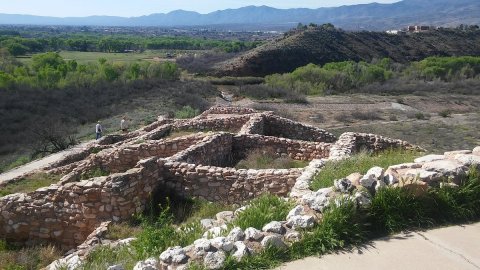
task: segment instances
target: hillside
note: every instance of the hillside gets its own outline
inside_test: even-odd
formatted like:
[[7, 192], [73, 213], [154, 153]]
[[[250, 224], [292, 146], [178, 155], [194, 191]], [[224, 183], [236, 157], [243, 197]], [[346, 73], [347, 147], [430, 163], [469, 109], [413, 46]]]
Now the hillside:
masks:
[[480, 31], [470, 31], [440, 30], [423, 33], [400, 35], [392, 35], [381, 32], [346, 32], [327, 26], [322, 26], [300, 31], [292, 31], [281, 38], [254, 49], [239, 56], [216, 65], [215, 70], [216, 75], [255, 76], [263, 76], [268, 74], [289, 72], [301, 66], [313, 63], [322, 65], [326, 63], [350, 60], [357, 61], [369, 61], [375, 58], [379, 59], [387, 57], [397, 62], [402, 63], [419, 60], [431, 56], [445, 56], [480, 55]]
[[309, 9], [305, 8], [285, 9], [280, 9], [264, 6], [251, 6], [235, 9], [220, 10], [206, 14], [202, 14], [190, 11], [178, 10], [167, 13], [157, 13], [145, 16], [127, 18], [110, 16], [68, 17], [63, 18], [8, 14], [0, 14], [0, 24], [29, 24], [52, 25], [92, 25], [115, 26], [186, 26], [215, 25], [219, 27], [226, 25], [236, 30], [240, 24], [242, 30], [277, 29], [289, 29], [299, 23], [332, 23], [345, 29], [356, 29], [383, 30], [402, 27], [409, 24], [425, 24], [441, 26], [455, 26], [461, 24], [480, 24], [480, 2], [475, 0], [438, 0], [434, 1], [418, 0], [405, 0], [390, 4], [380, 4], [376, 3], [328, 8]]

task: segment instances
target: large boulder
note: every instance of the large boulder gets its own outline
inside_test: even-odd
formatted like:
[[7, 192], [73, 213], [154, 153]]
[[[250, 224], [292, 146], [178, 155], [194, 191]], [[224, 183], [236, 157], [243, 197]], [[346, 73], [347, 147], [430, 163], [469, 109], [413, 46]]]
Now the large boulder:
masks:
[[383, 182], [384, 174], [385, 170], [383, 168], [379, 167], [374, 167], [370, 169], [369, 169], [365, 175], [360, 179], [360, 184], [364, 187], [368, 189], [372, 189], [376, 187], [375, 186], [378, 180], [382, 180]]
[[229, 240], [225, 237], [216, 237], [211, 240], [211, 245], [218, 249], [226, 252], [230, 252], [234, 247], [233, 242]]
[[352, 183], [351, 181], [346, 178], [342, 178], [344, 179], [335, 180], [334, 182], [334, 186], [336, 189], [337, 190], [342, 193], [349, 193], [355, 189], [356, 188]]
[[211, 241], [207, 239], [202, 238], [200, 239], [195, 240], [193, 245], [193, 247], [194, 245], [193, 252], [195, 255], [196, 256], [203, 256], [211, 249], [212, 245], [211, 246]]
[[428, 155], [417, 158], [413, 161], [416, 163], [422, 163], [435, 161], [440, 160], [442, 160], [446, 158], [444, 155], [440, 155], [430, 154], [432, 155]]
[[437, 160], [439, 161], [428, 162], [423, 165], [422, 169], [429, 172], [437, 172], [443, 177], [447, 179], [453, 180], [454, 183], [457, 183], [463, 179], [466, 175], [468, 168], [461, 163], [457, 161], [453, 160]]
[[163, 263], [170, 264], [180, 264], [184, 262], [188, 259], [187, 254], [186, 256], [185, 251], [182, 247], [178, 246], [175, 246], [177, 247], [170, 247], [166, 250], [160, 254], [160, 259]]
[[296, 206], [291, 210], [289, 212], [287, 216], [287, 220], [291, 217], [303, 214], [304, 212], [304, 207], [302, 205], [298, 205]]
[[325, 188], [321, 189], [316, 192], [312, 192], [303, 196], [302, 201], [312, 209], [316, 211], [321, 212], [329, 205], [330, 201], [334, 195], [333, 189], [331, 188]]
[[480, 146], [479, 146], [475, 148], [474, 148], [472, 152], [473, 156], [474, 155], [480, 156]]
[[303, 229], [307, 229], [312, 228], [315, 224], [315, 219], [313, 216], [305, 215], [299, 215], [295, 216], [291, 216], [287, 221], [287, 226], [288, 226], [294, 229], [302, 228]]
[[245, 243], [241, 241], [238, 241], [234, 243], [235, 251], [232, 255], [237, 261], [241, 261], [244, 257], [250, 254], [250, 250], [248, 248], [245, 244]]
[[228, 239], [229, 240], [233, 242], [241, 241], [245, 238], [245, 234], [243, 230], [239, 227], [234, 227], [230, 232], [227, 237]]

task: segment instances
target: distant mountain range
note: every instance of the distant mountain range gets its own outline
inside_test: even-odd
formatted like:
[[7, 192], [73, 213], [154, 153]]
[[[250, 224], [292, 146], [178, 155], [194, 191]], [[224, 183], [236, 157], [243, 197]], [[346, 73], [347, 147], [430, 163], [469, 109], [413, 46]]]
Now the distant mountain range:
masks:
[[375, 3], [328, 8], [310, 9], [303, 8], [289, 9], [278, 9], [265, 6], [250, 6], [237, 9], [221, 10], [206, 14], [202, 14], [195, 12], [179, 10], [164, 14], [159, 13], [145, 16], [127, 18], [111, 16], [69, 17], [61, 18], [26, 15], [6, 14], [0, 14], [0, 24], [48, 25], [133, 26], [159, 26], [163, 27], [186, 26], [201, 26], [232, 25], [237, 26], [242, 25], [242, 29], [253, 30], [267, 26], [289, 28], [299, 23], [330, 23], [345, 29], [356, 30], [360, 29], [375, 30], [395, 29], [411, 24], [422, 24], [442, 26], [455, 26], [461, 24], [480, 24], [480, 0], [405, 0], [392, 4], [381, 4]]

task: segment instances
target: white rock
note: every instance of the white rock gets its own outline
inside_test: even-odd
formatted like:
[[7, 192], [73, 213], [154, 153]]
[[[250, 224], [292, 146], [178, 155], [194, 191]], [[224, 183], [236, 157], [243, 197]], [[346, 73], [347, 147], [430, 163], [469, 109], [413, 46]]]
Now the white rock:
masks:
[[471, 154], [463, 154], [459, 155], [455, 155], [454, 159], [459, 162], [463, 165], [467, 167], [474, 165], [478, 167], [480, 164], [480, 156]]
[[245, 236], [247, 240], [256, 241], [257, 241], [263, 238], [264, 235], [263, 234], [261, 231], [255, 228], [251, 227], [250, 227], [245, 230]]
[[345, 178], [343, 179], [339, 179], [334, 181], [334, 187], [339, 191], [342, 193], [348, 193], [354, 190], [355, 188], [351, 181]]
[[453, 151], [445, 152], [444, 154], [446, 158], [453, 158], [458, 155], [463, 154], [472, 154], [472, 151], [470, 150], [456, 150], [458, 151]]
[[245, 234], [243, 230], [239, 227], [234, 227], [230, 232], [227, 237], [229, 241], [235, 242], [243, 240], [245, 238]]
[[158, 261], [154, 258], [153, 258], [146, 259], [148, 260], [138, 262], [134, 267], [133, 270], [158, 270], [157, 264], [158, 266]]
[[440, 161], [436, 161], [425, 163], [422, 167], [422, 169], [432, 172], [436, 172], [440, 173], [443, 177], [455, 180], [460, 180], [466, 175], [466, 171], [469, 169], [459, 162], [454, 160], [438, 160]]
[[293, 216], [288, 219], [287, 222], [287, 226], [292, 227], [290, 228], [296, 229], [300, 228], [305, 229], [312, 228], [315, 224], [315, 220], [313, 216], [305, 215], [296, 215], [298, 216]]
[[428, 155], [421, 157], [417, 158], [413, 161], [416, 163], [422, 163], [435, 161], [440, 160], [442, 160], [446, 158], [445, 155], [438, 155], [430, 154], [432, 155]]
[[371, 203], [371, 199], [370, 195], [366, 192], [361, 191], [357, 191], [354, 196], [354, 198], [356, 202], [359, 207], [364, 208], [369, 207]]
[[301, 200], [306, 204], [312, 209], [319, 212], [322, 212], [325, 207], [329, 205], [333, 192], [333, 188], [327, 188], [323, 189], [320, 189], [319, 191], [304, 195]]
[[211, 229], [212, 228], [216, 226], [218, 222], [216, 220], [212, 219], [204, 219], [200, 220], [200, 223], [205, 230]]
[[211, 248], [211, 241], [207, 239], [201, 238], [203, 239], [199, 239], [195, 240], [193, 246], [194, 244], [193, 253], [197, 256], [204, 256]]
[[230, 252], [234, 247], [233, 242], [232, 242], [225, 237], [216, 237], [211, 240], [211, 245], [218, 249], [218, 250], [222, 250], [226, 252]]
[[234, 211], [234, 216], [237, 216], [248, 208], [248, 206], [243, 206], [239, 208]]
[[187, 259], [187, 257], [183, 248], [179, 246], [175, 246], [177, 247], [169, 247], [168, 249], [161, 253], [160, 258], [161, 261], [168, 264], [173, 263], [177, 263], [177, 264], [181, 263]]
[[269, 235], [265, 237], [264, 238], [261, 243], [261, 245], [265, 248], [269, 246], [272, 246], [278, 248], [285, 248], [287, 247], [280, 236], [276, 235]]
[[235, 252], [231, 255], [238, 261], [240, 261], [246, 256], [250, 254], [248, 247], [242, 241], [238, 241], [234, 243], [235, 248]]
[[304, 213], [304, 207], [301, 205], [297, 205], [296, 207], [291, 210], [290, 211], [287, 216], [287, 220], [291, 217], [300, 215]]
[[120, 265], [116, 265], [110, 266], [106, 269], [108, 270], [125, 270], [125, 269], [122, 265], [118, 264]]
[[480, 156], [480, 146], [476, 147], [475, 147], [472, 152], [473, 156], [474, 155]]
[[214, 227], [206, 231], [203, 235], [204, 238], [212, 238], [221, 236], [227, 229], [227, 226], [225, 225], [221, 225], [223, 226]]
[[228, 223], [232, 221], [234, 217], [234, 212], [230, 211], [224, 211], [216, 214], [216, 216], [217, 220], [221, 222]]
[[208, 252], [204, 259], [204, 265], [206, 269], [214, 270], [219, 269], [221, 269], [224, 265], [226, 257], [225, 253], [222, 251], [219, 251], [215, 252]]
[[360, 179], [360, 183], [363, 187], [367, 188], [371, 188], [375, 186], [372, 186], [375, 184], [377, 180], [383, 179], [384, 173], [384, 169], [380, 167], [374, 167], [370, 169], [369, 169], [367, 173]]
[[262, 229], [262, 231], [267, 232], [269, 232], [279, 234], [283, 234], [285, 233], [285, 229], [280, 222], [276, 221], [273, 221], [265, 225]]

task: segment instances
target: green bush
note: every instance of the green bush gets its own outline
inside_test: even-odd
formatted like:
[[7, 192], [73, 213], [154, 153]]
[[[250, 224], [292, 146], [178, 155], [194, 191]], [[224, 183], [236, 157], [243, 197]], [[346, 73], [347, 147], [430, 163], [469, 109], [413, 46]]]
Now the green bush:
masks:
[[444, 110], [440, 112], [439, 111], [438, 115], [444, 118], [450, 117], [452, 113], [450, 110]]
[[184, 107], [176, 112], [175, 113], [175, 118], [180, 119], [187, 119], [192, 118], [200, 114], [200, 111], [197, 109], [195, 109], [190, 106], [184, 106]]
[[292, 207], [292, 204], [279, 197], [272, 195], [264, 195], [251, 201], [248, 206], [244, 211], [239, 214], [233, 222], [234, 225], [245, 229], [249, 227], [253, 227], [261, 230], [264, 225], [272, 221], [276, 221], [285, 220], [288, 213]]

